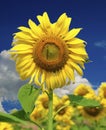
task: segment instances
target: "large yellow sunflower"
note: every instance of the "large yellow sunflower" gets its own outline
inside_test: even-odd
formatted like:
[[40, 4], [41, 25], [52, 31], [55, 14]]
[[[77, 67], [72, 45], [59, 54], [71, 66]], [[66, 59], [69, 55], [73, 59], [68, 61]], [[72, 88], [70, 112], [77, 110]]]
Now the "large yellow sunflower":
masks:
[[74, 81], [74, 70], [76, 70], [80, 75], [84, 75], [83, 74], [82, 68], [84, 68], [84, 64], [88, 58], [87, 51], [86, 53], [85, 46], [85, 41], [80, 39], [76, 37], [79, 32], [80, 32], [81, 28], [75, 28], [71, 30], [69, 30], [70, 22], [71, 22], [71, 18], [66, 15], [65, 13], [61, 15], [55, 23], [51, 23], [49, 19], [48, 15], [45, 11], [42, 16], [38, 15], [37, 18], [39, 22], [39, 25], [36, 25], [33, 21], [29, 19], [28, 23], [30, 28], [22, 26], [18, 28], [20, 31], [14, 34], [13, 44], [12, 42], [13, 47], [11, 48], [10, 53], [12, 57], [16, 62], [16, 69], [19, 73], [22, 80], [29, 78], [30, 78], [30, 83], [34, 81], [36, 85], [41, 86], [43, 83], [43, 87], [49, 90], [49, 89], [53, 89], [59, 87], [61, 87], [65, 85], [71, 81]]

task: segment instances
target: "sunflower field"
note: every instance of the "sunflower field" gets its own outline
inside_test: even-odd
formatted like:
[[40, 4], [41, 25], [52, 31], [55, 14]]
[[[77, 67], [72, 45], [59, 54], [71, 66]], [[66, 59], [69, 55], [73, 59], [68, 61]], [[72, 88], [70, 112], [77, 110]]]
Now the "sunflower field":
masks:
[[14, 60], [16, 64], [16, 69], [19, 75], [22, 80], [30, 79], [28, 83], [20, 87], [18, 94], [18, 99], [22, 107], [22, 110], [14, 110], [9, 113], [0, 112], [0, 130], [106, 130], [106, 82], [101, 83], [97, 91], [93, 90], [92, 86], [89, 86], [85, 84], [79, 84], [74, 90], [71, 94], [66, 95], [62, 96], [59, 96], [53, 91], [57, 88], [61, 88], [75, 82], [75, 71], [81, 76], [83, 76], [83, 69], [85, 69], [84, 64], [90, 62], [89, 57], [85, 49], [86, 45], [85, 41], [77, 37], [78, 33], [83, 29], [81, 28], [75, 28], [71, 30], [69, 28], [72, 19], [64, 13], [58, 18], [56, 22], [52, 23], [49, 18], [47, 12], [44, 12], [43, 15], [38, 15], [37, 17], [39, 24], [34, 23], [30, 18], [28, 22], [29, 27], [19, 26], [19, 32], [14, 33], [12, 47], [9, 51], [12, 60]]

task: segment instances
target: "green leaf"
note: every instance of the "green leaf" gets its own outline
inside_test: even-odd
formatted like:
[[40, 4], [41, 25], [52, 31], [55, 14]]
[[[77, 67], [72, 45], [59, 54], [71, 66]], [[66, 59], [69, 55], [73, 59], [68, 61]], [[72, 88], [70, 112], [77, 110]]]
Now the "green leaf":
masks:
[[0, 112], [0, 121], [9, 122], [15, 123], [19, 123], [26, 124], [26, 122], [25, 121], [18, 118], [8, 113], [6, 113]]
[[18, 94], [18, 98], [24, 110], [27, 114], [30, 114], [34, 108], [35, 101], [39, 95], [41, 91], [41, 89], [36, 88], [33, 86], [29, 84], [26, 84], [24, 85], [19, 89]]
[[21, 110], [16, 110], [11, 112], [11, 116], [12, 115], [20, 119], [28, 121], [30, 120], [28, 119], [27, 115], [23, 109]]
[[83, 96], [73, 95], [74, 94], [70, 95], [69, 94], [69, 98], [71, 102], [73, 105], [77, 105], [87, 107], [100, 107], [101, 106], [99, 102], [97, 100], [84, 98]]

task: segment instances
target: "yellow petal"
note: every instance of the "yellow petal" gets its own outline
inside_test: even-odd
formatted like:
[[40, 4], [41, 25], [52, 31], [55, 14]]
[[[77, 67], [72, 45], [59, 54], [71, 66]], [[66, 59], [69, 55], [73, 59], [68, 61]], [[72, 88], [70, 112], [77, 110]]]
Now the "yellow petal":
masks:
[[24, 39], [33, 40], [33, 39], [30, 34], [29, 36], [29, 33], [23, 32], [18, 32], [16, 33], [15, 34], [14, 39], [18, 38], [19, 39]]
[[60, 32], [60, 37], [62, 34], [64, 39], [64, 35], [68, 32], [71, 20], [71, 18], [66, 18], [64, 22], [63, 21], [63, 26], [61, 28], [59, 34]]
[[62, 73], [60, 69], [59, 73], [59, 77], [62, 84], [62, 86], [61, 87], [65, 85], [66, 83], [66, 79], [65, 79], [63, 74]]
[[72, 81], [76, 81], [75, 80], [73, 69], [72, 69], [67, 65], [66, 64], [64, 68], [67, 75]]
[[49, 71], [47, 74], [46, 72], [46, 87], [49, 91], [51, 89], [50, 80], [49, 81], [51, 74]]
[[40, 27], [36, 25], [33, 21], [29, 19], [28, 23], [33, 32], [34, 34], [35, 32], [35, 36], [36, 34], [39, 38], [42, 34], [42, 32], [40, 28], [38, 28]]
[[80, 48], [82, 47], [78, 48], [69, 48], [67, 49], [76, 54], [83, 55], [87, 55], [87, 53], [84, 48]]
[[36, 71], [35, 80], [34, 78], [35, 83], [37, 86], [41, 86], [41, 84], [39, 80], [40, 80], [40, 78], [41, 74], [40, 69], [37, 68]]
[[70, 61], [66, 62], [73, 67], [82, 77], [83, 73], [83, 72], [79, 65], [78, 65], [71, 61], [69, 62]]
[[73, 29], [68, 32], [65, 36], [64, 40], [69, 40], [75, 37], [76, 37], [76, 36], [80, 31], [82, 28], [76, 28], [78, 29]]
[[27, 72], [25, 76], [28, 77], [29, 77], [34, 73], [35, 69], [35, 63], [32, 63], [31, 67], [27, 70]]
[[67, 44], [72, 45], [76, 45], [82, 43], [82, 44], [87, 43], [83, 40], [78, 38], [74, 38], [66, 42]]
[[69, 57], [76, 61], [85, 61], [85, 59], [81, 56], [79, 55], [69, 54]]
[[24, 32], [28, 33], [34, 38], [38, 39], [38, 38], [32, 31], [32, 30], [26, 27], [22, 26], [18, 27], [18, 29]]
[[30, 85], [33, 81], [36, 73], [34, 72], [32, 75], [30, 80], [29, 83]]
[[32, 49], [28, 49], [28, 50], [16, 51], [10, 51], [10, 55], [11, 53], [12, 55], [15, 54], [26, 54], [31, 53], [29, 54], [33, 53]]
[[48, 32], [51, 27], [50, 19], [49, 18], [47, 13], [46, 11], [43, 15], [43, 16], [38, 15], [37, 17], [40, 23], [41, 28], [46, 32]]
[[15, 46], [10, 50], [22, 51], [20, 50], [22, 50], [25, 51], [23, 50], [33, 49], [33, 46], [32, 45], [24, 44], [19, 44]]
[[46, 73], [43, 69], [41, 80], [41, 84], [45, 82], [45, 75]]
[[51, 75], [49, 79], [50, 83], [50, 88], [53, 89], [55, 88], [55, 83], [53, 75]]
[[36, 43], [36, 41], [34, 40], [25, 39], [21, 39], [15, 38], [14, 40], [13, 38], [12, 47], [13, 45], [22, 44], [31, 44], [32, 45]]
[[62, 83], [59, 77], [59, 72], [57, 70], [56, 74], [55, 74], [58, 82], [58, 86], [56, 87], [61, 87], [62, 85]]
[[16, 69], [19, 70], [19, 69], [23, 70], [24, 68], [24, 70], [30, 68], [33, 62], [33, 59], [29, 59], [31, 60], [26, 61], [28, 60], [24, 60], [27, 62], [20, 62], [19, 64], [19, 61], [16, 65]]
[[61, 35], [60, 31], [61, 32], [64, 30], [62, 29], [64, 25], [65, 25], [63, 21], [64, 21], [68, 18], [67, 17], [66, 13], [65, 13], [63, 14], [58, 18], [57, 22], [52, 25], [53, 33], [56, 35]]
[[56, 23], [56, 27], [57, 26], [61, 28], [61, 25], [65, 22], [63, 22], [67, 17], [66, 13], [63, 13], [58, 19]]

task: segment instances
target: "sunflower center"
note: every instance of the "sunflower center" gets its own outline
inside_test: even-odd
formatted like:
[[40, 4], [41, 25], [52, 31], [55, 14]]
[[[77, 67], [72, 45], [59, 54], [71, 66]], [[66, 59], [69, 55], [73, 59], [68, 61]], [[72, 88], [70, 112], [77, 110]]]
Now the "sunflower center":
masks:
[[[60, 115], [64, 115], [66, 111], [66, 108], [65, 108], [61, 109], [58, 113]], [[61, 108], [62, 108], [63, 104], [61, 104], [57, 105], [57, 107], [55, 109], [55, 111], [57, 111]]]
[[48, 109], [48, 99], [45, 99], [42, 103], [43, 107], [46, 109]]
[[90, 108], [86, 108], [85, 106], [84, 110], [90, 115], [93, 116], [97, 116], [100, 112], [102, 108], [94, 107]]
[[87, 94], [88, 92], [88, 90], [84, 89], [82, 89], [79, 93], [80, 96], [83, 96]]
[[106, 87], [104, 90], [104, 98], [106, 98]]
[[54, 72], [62, 68], [68, 59], [68, 50], [66, 45], [63, 40], [55, 37], [43, 37], [45, 38], [41, 38], [43, 39], [39, 41], [35, 46], [33, 56], [34, 54], [34, 62], [41, 68], [45, 70], [50, 72]]
[[55, 60], [59, 58], [59, 50], [58, 46], [55, 45], [55, 43], [46, 43], [46, 44], [43, 49], [42, 51], [42, 55], [45, 59], [46, 60], [50, 61]]

